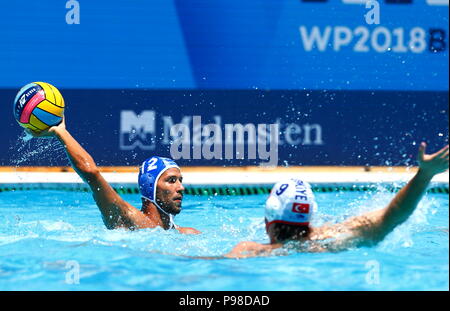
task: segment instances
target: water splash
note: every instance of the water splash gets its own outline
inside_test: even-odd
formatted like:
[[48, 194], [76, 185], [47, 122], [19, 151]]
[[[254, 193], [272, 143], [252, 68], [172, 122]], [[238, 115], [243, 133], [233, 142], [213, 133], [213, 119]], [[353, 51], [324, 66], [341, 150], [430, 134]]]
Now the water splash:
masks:
[[17, 139], [15, 144], [9, 149], [14, 150], [14, 152], [11, 158], [11, 165], [17, 167], [33, 162], [45, 162], [49, 166], [56, 165], [60, 160], [65, 159], [64, 147], [54, 138], [33, 138], [31, 135], [24, 131]]

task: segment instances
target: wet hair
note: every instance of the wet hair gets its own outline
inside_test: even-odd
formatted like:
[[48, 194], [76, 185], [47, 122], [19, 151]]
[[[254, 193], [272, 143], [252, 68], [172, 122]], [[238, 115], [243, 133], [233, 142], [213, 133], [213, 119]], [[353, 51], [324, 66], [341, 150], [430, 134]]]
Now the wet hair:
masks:
[[280, 223], [274, 223], [272, 226], [272, 230], [275, 241], [282, 242], [290, 240], [296, 240], [307, 237], [310, 232], [310, 227], [308, 226], [302, 226], [292, 225]]

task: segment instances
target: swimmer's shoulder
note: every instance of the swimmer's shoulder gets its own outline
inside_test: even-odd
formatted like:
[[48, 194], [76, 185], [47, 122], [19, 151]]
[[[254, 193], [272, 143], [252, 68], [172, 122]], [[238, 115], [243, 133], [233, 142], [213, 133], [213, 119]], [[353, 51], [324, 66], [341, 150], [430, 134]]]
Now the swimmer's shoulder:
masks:
[[303, 245], [303, 251], [308, 252], [337, 252], [345, 250], [354, 246], [356, 241], [355, 237], [357, 236], [356, 232], [354, 231], [352, 227], [345, 223], [335, 224], [325, 225], [312, 229], [309, 235], [308, 242]]
[[282, 244], [262, 244], [257, 242], [249, 241], [245, 241], [239, 243], [228, 253], [224, 255], [224, 257], [231, 258], [244, 258], [260, 256], [265, 256], [270, 255], [273, 250], [282, 247]]
[[319, 227], [317, 227], [311, 228], [311, 230], [309, 234], [309, 240], [314, 241], [319, 241], [331, 239], [335, 238], [338, 235], [348, 230], [348, 229], [345, 225], [341, 224], [326, 224]]
[[380, 221], [382, 218], [382, 211], [378, 210], [359, 215], [351, 217], [342, 222], [334, 224], [327, 223], [319, 227], [311, 228], [311, 231], [308, 237], [312, 240], [324, 240], [336, 238], [346, 236], [344, 237], [356, 236], [360, 235], [362, 230], [367, 230], [373, 227], [373, 225]]
[[198, 230], [190, 227], [181, 227], [177, 226], [176, 229], [177, 230], [181, 233], [184, 234], [200, 234], [202, 233]]

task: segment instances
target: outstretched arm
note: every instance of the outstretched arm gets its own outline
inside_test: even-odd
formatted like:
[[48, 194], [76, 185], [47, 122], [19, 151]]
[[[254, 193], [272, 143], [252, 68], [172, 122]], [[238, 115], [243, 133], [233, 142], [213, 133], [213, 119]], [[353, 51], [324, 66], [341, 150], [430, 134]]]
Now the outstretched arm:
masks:
[[141, 212], [126, 202], [120, 197], [103, 177], [100, 173], [93, 159], [88, 153], [70, 134], [66, 129], [64, 120], [60, 125], [52, 127], [48, 130], [40, 133], [31, 133], [35, 137], [56, 137], [63, 145], [73, 168], [82, 179], [88, 184], [92, 191], [94, 199], [101, 212], [104, 223], [108, 229], [113, 229], [123, 227], [131, 229], [147, 228], [156, 226]]
[[418, 156], [419, 170], [411, 180], [400, 190], [385, 208], [348, 219], [347, 221], [339, 225], [343, 231], [350, 229], [354, 238], [358, 238], [362, 244], [371, 245], [375, 244], [379, 242], [396, 227], [406, 221], [414, 211], [425, 192], [430, 182], [435, 175], [446, 171], [449, 167], [449, 147], [448, 145], [437, 152], [430, 155], [425, 154], [426, 144], [422, 143], [419, 148]]

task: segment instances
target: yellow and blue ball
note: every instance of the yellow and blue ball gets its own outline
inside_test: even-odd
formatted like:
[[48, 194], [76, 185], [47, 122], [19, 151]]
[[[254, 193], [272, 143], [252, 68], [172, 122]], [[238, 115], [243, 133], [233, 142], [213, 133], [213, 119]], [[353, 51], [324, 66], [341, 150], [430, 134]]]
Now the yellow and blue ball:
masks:
[[62, 121], [65, 106], [63, 97], [57, 88], [48, 83], [42, 82], [34, 82], [26, 85], [20, 89], [15, 98], [14, 103], [14, 114], [15, 118], [20, 125], [25, 128], [30, 129], [36, 132], [40, 132], [45, 130], [52, 126], [57, 125]]

